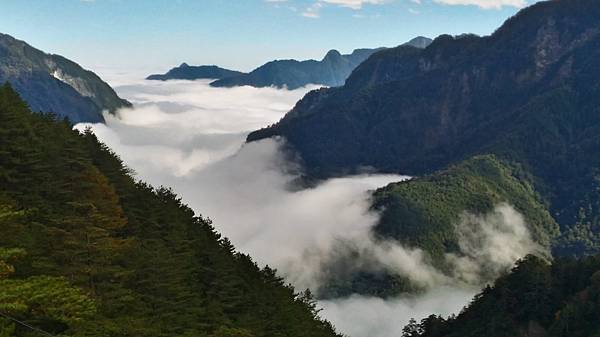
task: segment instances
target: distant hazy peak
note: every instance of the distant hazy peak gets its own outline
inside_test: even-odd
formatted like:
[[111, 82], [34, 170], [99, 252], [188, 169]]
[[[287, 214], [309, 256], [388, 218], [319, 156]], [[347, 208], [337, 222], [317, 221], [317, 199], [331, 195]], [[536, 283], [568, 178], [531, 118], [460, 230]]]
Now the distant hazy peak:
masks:
[[342, 58], [342, 54], [337, 50], [334, 49], [329, 51], [328, 52], [323, 59], [323, 61], [330, 60], [338, 59]]
[[242, 72], [226, 69], [213, 65], [191, 66], [184, 62], [178, 67], [173, 68], [164, 74], [154, 74], [147, 77], [148, 80], [159, 80], [163, 81], [170, 80], [186, 80], [209, 79], [221, 79], [236, 76], [243, 74]]
[[432, 39], [426, 37], [420, 36], [418, 36], [405, 43], [404, 45], [409, 45], [414, 47], [423, 49], [428, 47], [433, 41]]

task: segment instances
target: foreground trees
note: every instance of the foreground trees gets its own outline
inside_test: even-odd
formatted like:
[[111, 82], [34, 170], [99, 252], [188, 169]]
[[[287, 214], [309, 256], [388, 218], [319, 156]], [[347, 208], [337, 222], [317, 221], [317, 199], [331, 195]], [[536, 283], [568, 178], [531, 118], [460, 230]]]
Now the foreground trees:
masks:
[[579, 260], [565, 259], [557, 260], [551, 265], [533, 256], [529, 256], [518, 263], [511, 273], [497, 280], [493, 287], [488, 287], [473, 299], [469, 306], [457, 316], [446, 319], [432, 315], [418, 323], [413, 320], [404, 330], [403, 337], [456, 337], [483, 336], [496, 337], [505, 336], [518, 337], [533, 336], [596, 337], [600, 336], [600, 320], [598, 314], [600, 310], [600, 256], [590, 257]]
[[[170, 189], [153, 187], [135, 180], [119, 158], [91, 134], [73, 131], [68, 121], [56, 121], [53, 116], [33, 114], [8, 85], [0, 88], [0, 233], [0, 244], [7, 252], [1, 263], [0, 313], [13, 315], [27, 324], [55, 334], [97, 336], [336, 336], [333, 326], [319, 318], [311, 301], [288, 285], [270, 268], [260, 269], [248, 256], [237, 253], [229, 241], [215, 232], [209, 220], [196, 215]], [[31, 336], [40, 333], [3, 321], [3, 334], [10, 336]], [[18, 298], [17, 293], [30, 298], [38, 298], [39, 302], [29, 302]]]

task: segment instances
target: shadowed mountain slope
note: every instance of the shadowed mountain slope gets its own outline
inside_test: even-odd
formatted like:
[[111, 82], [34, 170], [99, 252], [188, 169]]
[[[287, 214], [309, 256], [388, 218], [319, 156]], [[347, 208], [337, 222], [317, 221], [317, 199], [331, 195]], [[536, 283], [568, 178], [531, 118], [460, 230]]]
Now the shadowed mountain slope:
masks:
[[47, 54], [30, 46], [26, 43], [4, 34], [0, 34], [0, 83], [9, 82], [35, 112], [52, 112], [61, 117], [68, 117], [72, 123], [85, 122], [104, 122], [103, 111], [114, 112], [119, 108], [131, 106], [129, 102], [118, 97], [112, 88], [91, 71], [85, 70], [75, 63], [59, 55]]

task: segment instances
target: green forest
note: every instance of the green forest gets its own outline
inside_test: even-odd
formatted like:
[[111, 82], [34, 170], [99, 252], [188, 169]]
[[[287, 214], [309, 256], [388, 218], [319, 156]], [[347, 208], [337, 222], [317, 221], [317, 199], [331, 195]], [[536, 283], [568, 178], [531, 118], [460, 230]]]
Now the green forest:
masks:
[[[276, 136], [286, 137], [289, 147], [300, 154], [309, 178], [319, 179], [362, 172], [366, 167], [375, 171], [420, 176], [430, 175], [478, 156], [492, 154], [503, 163], [518, 167], [520, 177], [526, 178], [554, 219], [546, 224], [559, 223], [562, 236], [553, 246], [553, 254], [560, 256], [584, 256], [600, 253], [600, 109], [600, 62], [600, 7], [597, 0], [557, 0], [538, 2], [520, 11], [489, 36], [463, 35], [440, 35], [424, 50], [401, 46], [377, 52], [357, 68], [342, 87], [324, 88], [308, 93], [279, 123], [249, 134], [248, 142]], [[470, 186], [460, 186], [453, 192], [440, 181], [429, 203], [437, 206], [425, 206], [435, 219], [426, 219], [425, 237], [431, 232], [430, 227], [455, 218], [457, 206], [473, 207], [474, 197], [465, 195], [476, 190]], [[426, 193], [420, 188], [432, 188], [434, 183], [426, 184], [421, 180], [401, 187], [390, 186], [407, 207], [406, 195], [417, 196], [422, 204]], [[397, 233], [406, 232], [407, 227], [392, 228], [393, 222], [414, 221], [409, 219], [388, 219], [379, 228], [397, 239]], [[492, 191], [486, 185], [475, 194], [488, 194], [482, 202], [504, 197], [506, 202], [513, 198]], [[422, 216], [428, 212], [399, 209], [389, 215]], [[451, 195], [458, 200], [442, 198]], [[446, 238], [439, 238], [436, 247]], [[439, 215], [448, 216], [442, 222]]]
[[[508, 204], [523, 216], [533, 242], [542, 247], [538, 254], [547, 259], [551, 259], [553, 248], [563, 244], [563, 236], [560, 236], [560, 228], [549, 212], [541, 197], [536, 192], [531, 181], [531, 177], [520, 165], [510, 164], [492, 155], [483, 155], [474, 157], [435, 173], [388, 185], [373, 192], [372, 199], [372, 209], [382, 215], [373, 230], [377, 239], [383, 241], [392, 239], [406, 247], [416, 247], [425, 252], [428, 262], [450, 277], [454, 268], [445, 256], [449, 253], [461, 255], [457, 227], [466, 211], [479, 216], [492, 213], [497, 205]], [[320, 295], [327, 297], [346, 296], [356, 293], [387, 297], [409, 292], [419, 292], [421, 287], [412, 283], [405, 277], [379, 272], [358, 272], [349, 278], [334, 277]]]
[[475, 214], [484, 214], [492, 211], [495, 206], [501, 203], [508, 203], [523, 215], [535, 242], [541, 244], [549, 253], [552, 242], [560, 233], [558, 226], [533, 188], [531, 184], [518, 166], [510, 166], [492, 155], [475, 157], [442, 171], [408, 181], [392, 184], [377, 190], [374, 194], [373, 208], [382, 212], [382, 217], [375, 229], [376, 233], [383, 237], [391, 237], [407, 245], [420, 247], [430, 254], [439, 268], [445, 253], [455, 252], [458, 247], [455, 226], [460, 220], [461, 214], [466, 211]]
[[[415, 178], [373, 190], [363, 210], [376, 221], [366, 243], [391, 244], [416, 251], [418, 264], [439, 272], [441, 282], [421, 285], [385, 264], [413, 267], [400, 258], [390, 263], [358, 244], [339, 242], [330, 250], [304, 252], [302, 263], [312, 263], [310, 252], [323, 257], [321, 289], [295, 289], [271, 266], [260, 266], [248, 255], [238, 252], [230, 240], [218, 233], [209, 218], [193, 211], [171, 188], [147, 184], [90, 130], [74, 130], [72, 122], [105, 122], [102, 113], [132, 106], [95, 74], [62, 57], [45, 53], [7, 35], [0, 34], [0, 155], [0, 337], [341, 337], [334, 326], [320, 316], [316, 299], [364, 299], [360, 295], [418, 303], [434, 287], [484, 288], [460, 313], [447, 317], [432, 315], [420, 321], [411, 320], [400, 337], [600, 337], [600, 61], [600, 0], [541, 0], [521, 10], [490, 35], [440, 35], [425, 48], [406, 45], [385, 49], [362, 49], [345, 56], [333, 50], [321, 61], [281, 60], [270, 62], [247, 75], [215, 67], [191, 67], [184, 64], [157, 79], [184, 74], [187, 80], [209, 70], [225, 78], [210, 85], [227, 88], [250, 81], [259, 87], [298, 88], [313, 82], [333, 85], [309, 92], [279, 122], [248, 134], [247, 142], [280, 137], [283, 155], [294, 159], [296, 178], [289, 190], [315, 187], [327, 179], [372, 173], [406, 174]], [[524, 220], [527, 249], [506, 263], [471, 282], [452, 277], [458, 268], [448, 256], [470, 257], [460, 242], [466, 213], [483, 219], [500, 205], [509, 205]], [[147, 107], [191, 113], [198, 107], [164, 100], [153, 102]], [[341, 0], [313, 0], [314, 8], [344, 6]], [[475, 251], [485, 251], [487, 240], [475, 236]], [[279, 111], [279, 104], [264, 104], [269, 114]], [[253, 188], [250, 199], [269, 193]], [[158, 93], [142, 91], [139, 97], [157, 97]], [[328, 206], [302, 208], [306, 214]], [[228, 106], [214, 111], [229, 113]], [[212, 117], [212, 108], [201, 109]], [[485, 260], [487, 268], [497, 261]], [[169, 92], [163, 96], [185, 96]]]
[[472, 300], [470, 304], [458, 315], [447, 319], [433, 315], [419, 322], [413, 319], [404, 329], [403, 337], [519, 337], [534, 336], [557, 337], [600, 337], [599, 315], [600, 311], [600, 256], [578, 259], [559, 259], [551, 265], [535, 256], [529, 256], [519, 262], [511, 273], [497, 280], [493, 287], [488, 286]]
[[297, 292], [269, 267], [261, 269], [248, 256], [238, 253], [229, 241], [215, 232], [210, 220], [196, 214], [169, 189], [153, 187], [135, 180], [124, 163], [91, 133], [74, 131], [68, 121], [57, 121], [53, 115], [33, 114], [9, 84], [0, 87], [0, 245], [0, 336], [41, 336], [47, 334], [65, 336], [208, 336], [212, 337], [307, 336], [337, 336], [331, 324], [318, 318], [314, 299], [309, 291]]

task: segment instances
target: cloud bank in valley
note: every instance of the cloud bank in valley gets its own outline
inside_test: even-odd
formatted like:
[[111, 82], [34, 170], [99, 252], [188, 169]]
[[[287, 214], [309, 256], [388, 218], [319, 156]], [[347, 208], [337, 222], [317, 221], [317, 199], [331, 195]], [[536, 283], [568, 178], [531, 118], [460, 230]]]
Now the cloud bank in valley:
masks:
[[[501, 205], [489, 216], [466, 215], [457, 227], [462, 255], [447, 255], [448, 262], [455, 266], [453, 275], [445, 275], [430, 266], [421, 250], [402, 246], [396, 242], [376, 240], [371, 234], [371, 229], [378, 219], [378, 214], [370, 210], [369, 191], [406, 177], [394, 175], [366, 175], [331, 179], [311, 188], [300, 188], [295, 184], [302, 169], [281, 151], [283, 140], [270, 139], [244, 145], [247, 132], [277, 122], [311, 87], [290, 91], [271, 88], [211, 88], [206, 81], [142, 82], [116, 87], [119, 94], [135, 103], [135, 108], [122, 110], [115, 116], [106, 116], [106, 125], [92, 125], [95, 134], [123, 158], [126, 164], [135, 170], [139, 178], [157, 186], [170, 186], [198, 213], [211, 218], [217, 230], [229, 238], [241, 252], [248, 253], [260, 264], [274, 267], [299, 289], [318, 289], [330, 279], [331, 273], [343, 268], [345, 273], [361, 270], [404, 276], [428, 290], [422, 295], [388, 300], [359, 296], [321, 302], [324, 308], [323, 315], [330, 320], [343, 332], [355, 337], [378, 336], [385, 337], [398, 336], [403, 325], [412, 317], [421, 318], [433, 313], [446, 315], [458, 311], [477, 290], [478, 286], [492, 275], [510, 267], [515, 260], [531, 251], [533, 245], [522, 218], [509, 205]], [[359, 253], [349, 263], [341, 264], [349, 252]]]
[[385, 300], [380, 298], [355, 295], [348, 298], [320, 302], [329, 319], [336, 323], [336, 327], [350, 336], [371, 336], [398, 337], [402, 336], [402, 329], [411, 318], [425, 318], [432, 314], [447, 316], [459, 312], [466, 303], [474, 294], [474, 289], [458, 287], [439, 287], [419, 296], [408, 296]]

